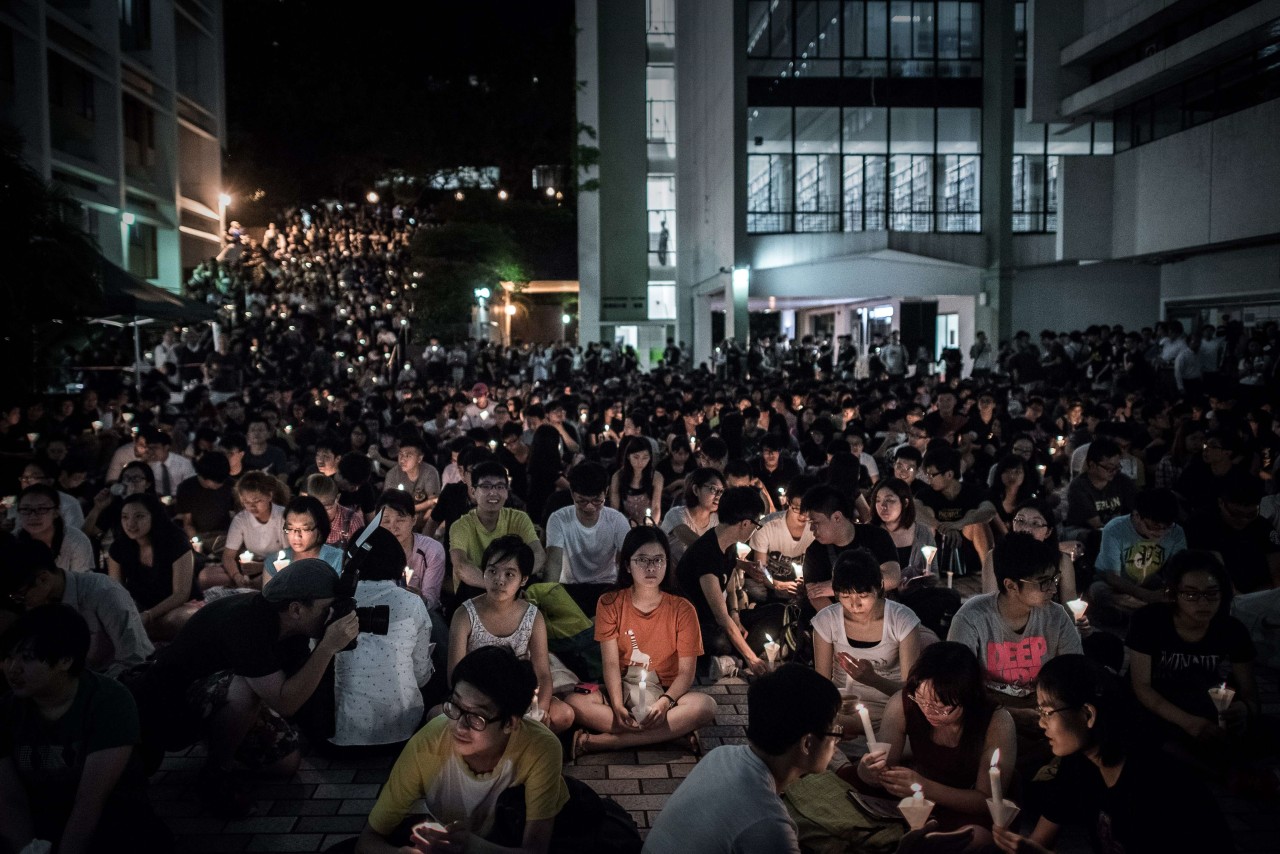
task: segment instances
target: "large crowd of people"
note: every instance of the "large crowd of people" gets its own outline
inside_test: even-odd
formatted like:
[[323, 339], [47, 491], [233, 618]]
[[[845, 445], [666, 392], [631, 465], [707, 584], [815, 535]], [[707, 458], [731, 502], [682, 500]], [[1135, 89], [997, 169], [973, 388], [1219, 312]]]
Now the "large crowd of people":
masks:
[[[401, 751], [355, 850], [548, 850], [636, 850], [602, 829], [608, 808], [559, 768], [583, 754], [670, 743], [702, 756], [701, 730], [715, 721], [716, 695], [699, 687], [738, 674], [750, 680], [747, 744], [716, 747], [675, 792], [647, 836], [645, 851], [797, 851], [838, 832], [813, 820], [835, 801], [871, 829], [893, 830], [878, 850], [1052, 850], [1063, 826], [1080, 824], [1100, 851], [1231, 849], [1231, 835], [1207, 785], [1274, 799], [1275, 722], [1262, 718], [1255, 670], [1280, 667], [1280, 533], [1277, 324], [1089, 329], [1029, 337], [914, 360], [895, 332], [861, 353], [846, 341], [724, 342], [711, 363], [694, 366], [675, 340], [651, 371], [625, 346], [419, 340], [413, 332], [410, 239], [420, 224], [411, 209], [332, 205], [292, 211], [255, 240], [235, 227], [222, 254], [196, 270], [190, 290], [235, 315], [208, 340], [194, 328], [165, 330], [143, 365], [74, 377], [84, 390], [0, 402], [0, 480], [4, 481], [0, 621], [7, 688], [0, 701], [0, 838], [11, 851], [163, 850], [173, 842], [148, 806], [145, 781], [167, 749], [207, 744], [199, 794], [216, 814], [245, 815], [244, 775], [292, 775], [305, 751]], [[934, 805], [933, 824], [908, 834], [873, 805], [918, 796]], [[101, 343], [68, 357], [66, 371], [115, 358]]]

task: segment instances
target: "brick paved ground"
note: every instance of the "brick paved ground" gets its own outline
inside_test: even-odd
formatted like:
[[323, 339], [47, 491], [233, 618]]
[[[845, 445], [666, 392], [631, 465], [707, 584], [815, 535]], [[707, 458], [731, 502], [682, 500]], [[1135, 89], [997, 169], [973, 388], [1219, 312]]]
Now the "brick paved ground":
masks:
[[[228, 823], [203, 811], [191, 786], [203, 760], [201, 747], [167, 757], [150, 790], [157, 810], [179, 837], [181, 852], [280, 851], [314, 852], [359, 833], [395, 758], [391, 756], [336, 760], [309, 754], [291, 781], [251, 784], [248, 789], [258, 804], [255, 817]], [[695, 759], [687, 749], [665, 744], [652, 749], [588, 755], [565, 765], [565, 773], [584, 781], [628, 810], [643, 834], [659, 814], [669, 795], [694, 767]], [[1232, 797], [1215, 787], [1241, 854], [1268, 854], [1280, 850], [1280, 805]], [[733, 678], [695, 688], [713, 695], [719, 705], [715, 724], [701, 733], [704, 751], [723, 744], [745, 744], [747, 684], [741, 679]], [[1280, 718], [1280, 674], [1268, 670], [1260, 674], [1264, 711], [1274, 719]], [[1057, 851], [1069, 854], [1090, 850], [1082, 835], [1070, 834], [1061, 839]], [[976, 592], [976, 579], [961, 579], [958, 585], [966, 595]], [[856, 758], [862, 746], [861, 738], [844, 746]], [[1280, 760], [1272, 759], [1271, 770], [1280, 773]]]

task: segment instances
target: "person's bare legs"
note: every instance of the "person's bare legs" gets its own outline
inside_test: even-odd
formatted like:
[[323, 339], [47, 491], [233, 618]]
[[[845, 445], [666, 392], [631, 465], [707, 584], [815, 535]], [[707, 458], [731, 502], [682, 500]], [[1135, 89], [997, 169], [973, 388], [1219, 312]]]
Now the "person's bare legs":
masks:
[[616, 729], [611, 708], [600, 700], [589, 695], [570, 695], [566, 700], [578, 714], [577, 720], [585, 729], [597, 731], [580, 734], [577, 743], [579, 753], [618, 750], [674, 740], [713, 723], [717, 703], [711, 696], [698, 692], [690, 692], [681, 697], [679, 705], [669, 710], [664, 721], [645, 730]]

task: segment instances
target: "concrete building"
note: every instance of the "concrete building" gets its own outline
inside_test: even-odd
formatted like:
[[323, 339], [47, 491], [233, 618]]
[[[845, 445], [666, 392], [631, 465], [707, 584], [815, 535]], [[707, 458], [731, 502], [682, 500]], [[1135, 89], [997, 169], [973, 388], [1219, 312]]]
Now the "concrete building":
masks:
[[[703, 361], [720, 337], [779, 332], [787, 337], [848, 335], [857, 347], [891, 328], [935, 356], [944, 345], [967, 351], [977, 328], [1004, 339], [1017, 329], [1069, 328], [1097, 321], [1140, 327], [1165, 314], [1206, 319], [1226, 299], [1257, 318], [1278, 290], [1277, 201], [1244, 187], [1277, 186], [1275, 62], [1276, 3], [1070, 0], [957, 2], [827, 2], [812, 0], [674, 0], [675, 209], [667, 221], [680, 224], [676, 274], [677, 333]], [[632, 123], [638, 110], [640, 0], [579, 0], [579, 19], [629, 46], [578, 54], [584, 100], [605, 103]], [[634, 229], [636, 216], [610, 199], [638, 199], [639, 144], [602, 110], [598, 119], [601, 191], [579, 206], [583, 234]], [[615, 255], [627, 272], [600, 278], [625, 282], [638, 299], [642, 268], [657, 286], [652, 267]], [[606, 268], [587, 239], [579, 246], [584, 292], [589, 273]], [[612, 145], [625, 146], [631, 171], [606, 171]], [[1193, 84], [1213, 106], [1195, 113], [1182, 106]], [[1213, 100], [1242, 73], [1247, 94]], [[1176, 107], [1155, 97], [1166, 89], [1180, 93]], [[651, 199], [655, 163], [651, 145], [646, 178]]]
[[140, 277], [176, 291], [188, 270], [219, 251], [228, 202], [220, 179], [226, 127], [223, 52], [223, 10], [221, 0], [15, 0], [0, 6], [0, 121], [17, 129], [24, 141], [23, 156], [44, 178], [59, 186], [80, 208], [82, 228], [96, 239], [105, 256]]

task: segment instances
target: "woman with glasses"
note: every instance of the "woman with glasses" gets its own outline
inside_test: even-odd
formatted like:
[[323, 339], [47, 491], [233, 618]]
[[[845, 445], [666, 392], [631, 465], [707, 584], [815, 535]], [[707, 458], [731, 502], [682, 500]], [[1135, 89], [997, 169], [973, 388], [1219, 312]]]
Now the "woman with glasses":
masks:
[[[831, 680], [847, 699], [855, 698], [869, 709], [874, 720], [880, 718], [889, 697], [902, 688], [902, 674], [910, 671], [921, 648], [919, 617], [907, 606], [885, 599], [880, 563], [865, 548], [854, 548], [839, 555], [833, 567], [831, 583], [837, 602], [819, 611], [812, 619], [815, 670]], [[851, 731], [861, 731], [857, 716], [844, 713], [839, 721]]]
[[[893, 540], [902, 572], [902, 586], [923, 575], [929, 563], [920, 549], [925, 546], [937, 546], [934, 530], [917, 517], [915, 502], [909, 484], [895, 477], [889, 477], [878, 482], [871, 492], [870, 501], [873, 510], [872, 524], [884, 528]], [[936, 575], [941, 571], [935, 564], [931, 571]]]
[[137, 605], [147, 636], [153, 640], [171, 640], [200, 607], [198, 587], [194, 584], [195, 556], [184, 532], [170, 521], [165, 509], [156, 496], [144, 493], [129, 496], [123, 500], [119, 520], [107, 559], [108, 575], [127, 589]]
[[[1058, 539], [1057, 518], [1051, 503], [1043, 498], [1033, 498], [1017, 506], [1010, 521], [1010, 532], [1026, 534], [1038, 541], [1052, 543], [1059, 553], [1057, 573], [1060, 577], [1055, 599], [1063, 604], [1079, 597], [1073, 556], [1079, 552], [1079, 544], [1074, 542], [1060, 543]], [[998, 589], [994, 568], [994, 549], [984, 557], [982, 568], [982, 593], [994, 593]]]
[[666, 537], [657, 527], [634, 527], [625, 538], [618, 556], [618, 588], [601, 596], [595, 612], [595, 638], [600, 644], [604, 678], [603, 690], [584, 694], [574, 693], [566, 697], [581, 727], [573, 741], [573, 758], [589, 752], [625, 749], [686, 738], [695, 755], [701, 752], [696, 729], [714, 722], [716, 701], [707, 694], [692, 691], [698, 657], [703, 651], [697, 615], [689, 601], [670, 592], [674, 570]]
[[1046, 790], [1040, 802], [1041, 814], [1032, 833], [1026, 839], [1010, 828], [993, 828], [996, 845], [1007, 854], [1043, 854], [1051, 849], [1062, 826], [1070, 824], [1084, 828], [1094, 850], [1139, 852], [1190, 851], [1234, 852], [1232, 834], [1214, 796], [1203, 782], [1169, 754], [1151, 749], [1141, 735], [1132, 701], [1119, 678], [1083, 655], [1064, 655], [1046, 663], [1040, 674], [1035, 715], [1057, 762], [1056, 774], [1043, 784]]
[[[362, 852], [496, 850], [547, 851], [556, 817], [570, 797], [561, 772], [562, 749], [557, 738], [543, 726], [523, 716], [534, 696], [537, 680], [528, 665], [507, 648], [488, 646], [473, 651], [455, 663], [452, 693], [442, 706], [443, 715], [431, 719], [405, 746], [368, 818], [355, 850]], [[444, 828], [418, 830], [424, 843], [413, 844], [409, 838], [415, 805], [423, 800], [431, 818]], [[519, 797], [519, 803], [497, 807], [504, 797]]]
[[537, 677], [537, 705], [528, 709], [536, 719], [543, 721], [553, 732], [561, 732], [573, 725], [573, 709], [554, 696], [545, 620], [535, 605], [524, 600], [521, 595], [533, 571], [535, 558], [531, 547], [519, 536], [509, 535], [495, 538], [484, 551], [480, 564], [485, 587], [481, 595], [466, 600], [453, 616], [448, 642], [450, 683], [455, 684], [451, 673], [462, 658], [474, 650], [489, 646], [503, 646], [513, 651], [519, 658], [530, 662]]
[[58, 498], [59, 493], [54, 487], [39, 482], [24, 488], [15, 499], [18, 524], [18, 540], [27, 539], [40, 542], [49, 547], [58, 568], [73, 572], [86, 572], [94, 570], [93, 546], [88, 537], [78, 529], [66, 525], [61, 514]]
[[[23, 489], [34, 484], [46, 484], [57, 489], [58, 465], [48, 460], [37, 459], [26, 464], [18, 480], [18, 488]], [[85, 517], [82, 507], [77, 499], [59, 490], [58, 501], [62, 517], [66, 524], [83, 530]], [[16, 515], [11, 507], [8, 516], [12, 523]]]
[[[995, 749], [1001, 751], [998, 765], [1004, 780], [1012, 780], [1017, 754], [1015, 726], [1008, 712], [986, 697], [981, 666], [971, 650], [958, 643], [942, 642], [927, 646], [911, 669], [903, 688], [889, 699], [877, 735], [881, 742], [889, 745], [887, 753], [879, 750], [865, 754], [855, 768], [859, 781], [882, 789], [895, 798], [911, 797], [913, 783], [922, 785], [924, 797], [937, 805], [932, 816], [944, 831], [972, 824], [989, 829], [991, 820], [986, 801], [991, 795], [989, 770]], [[978, 832], [975, 841], [990, 843], [990, 837]]]
[[703, 467], [696, 470], [685, 479], [684, 505], [672, 508], [663, 518], [660, 526], [662, 531], [668, 535], [673, 563], [678, 563], [688, 546], [718, 524], [718, 510], [720, 499], [725, 489], [725, 482], [722, 474], [714, 468]]
[[140, 494], [156, 494], [154, 473], [148, 463], [134, 460], [123, 467], [119, 481], [110, 488], [101, 490], [94, 498], [93, 506], [86, 517], [83, 526], [84, 532], [91, 537], [99, 537], [115, 528], [119, 521], [120, 508], [125, 497]]
[[[1148, 605], [1133, 614], [1127, 640], [1132, 690], [1163, 740], [1194, 744], [1200, 754], [1213, 755], [1231, 737], [1238, 736], [1260, 709], [1254, 670], [1255, 647], [1244, 625], [1229, 613], [1233, 592], [1229, 575], [1212, 551], [1183, 551], [1170, 558], [1163, 571], [1170, 601]], [[1219, 714], [1208, 691], [1225, 685], [1236, 692], [1232, 703]]]
[[[284, 509], [284, 519], [282, 530], [286, 544], [283, 553], [283, 559], [291, 562], [308, 558], [318, 558], [330, 565], [336, 573], [341, 573], [343, 558], [343, 550], [327, 543], [330, 527], [329, 517], [324, 507], [317, 498], [309, 496], [297, 496], [290, 500]], [[274, 564], [281, 556], [268, 554], [264, 563], [264, 585], [277, 574]]]

